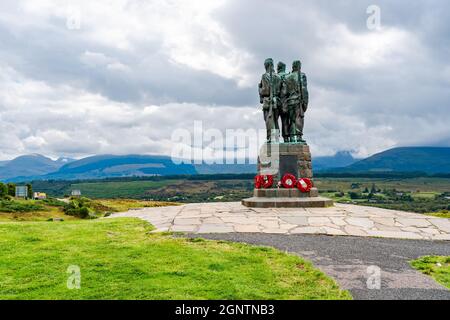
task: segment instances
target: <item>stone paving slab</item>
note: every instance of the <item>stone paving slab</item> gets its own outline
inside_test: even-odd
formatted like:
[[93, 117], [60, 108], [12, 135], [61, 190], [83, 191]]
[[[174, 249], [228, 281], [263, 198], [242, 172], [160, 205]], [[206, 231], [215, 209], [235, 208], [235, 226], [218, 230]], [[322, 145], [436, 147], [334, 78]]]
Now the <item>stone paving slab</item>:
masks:
[[332, 207], [324, 208], [248, 208], [237, 202], [222, 202], [218, 203], [197, 203], [178, 206], [146, 208], [114, 214], [107, 218], [124, 217], [136, 217], [147, 221], [156, 227], [155, 232], [167, 231], [197, 233], [231, 233], [235, 232], [256, 233], [287, 234], [315, 234], [368, 237], [429, 240], [450, 240], [450, 219], [439, 218], [413, 213], [372, 207], [368, 207], [345, 204], [336, 204]]

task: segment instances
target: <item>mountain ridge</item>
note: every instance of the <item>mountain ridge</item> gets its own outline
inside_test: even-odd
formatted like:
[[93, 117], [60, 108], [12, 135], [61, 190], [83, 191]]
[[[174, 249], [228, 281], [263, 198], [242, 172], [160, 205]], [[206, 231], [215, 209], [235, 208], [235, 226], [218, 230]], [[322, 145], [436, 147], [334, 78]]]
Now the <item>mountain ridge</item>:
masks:
[[426, 147], [399, 147], [386, 150], [375, 154], [365, 159], [356, 162], [343, 168], [333, 168], [332, 171], [343, 172], [422, 172], [434, 174], [437, 173], [450, 173], [450, 147]]
[[[8, 181], [53, 180], [98, 179], [112, 177], [130, 177], [135, 176], [174, 175], [217, 174], [223, 173], [228, 174], [256, 173], [256, 164], [219, 165], [215, 164], [187, 164], [177, 165], [173, 163], [170, 157], [159, 155], [113, 155], [109, 154], [92, 156], [76, 160], [68, 158], [60, 158], [56, 160], [37, 154], [21, 156], [9, 161], [0, 162], [0, 180]], [[442, 147], [399, 147], [386, 150], [373, 155], [365, 159], [356, 159], [347, 151], [338, 152], [333, 156], [313, 158], [313, 167], [315, 172], [320, 173], [394, 172], [450, 173], [450, 148]]]

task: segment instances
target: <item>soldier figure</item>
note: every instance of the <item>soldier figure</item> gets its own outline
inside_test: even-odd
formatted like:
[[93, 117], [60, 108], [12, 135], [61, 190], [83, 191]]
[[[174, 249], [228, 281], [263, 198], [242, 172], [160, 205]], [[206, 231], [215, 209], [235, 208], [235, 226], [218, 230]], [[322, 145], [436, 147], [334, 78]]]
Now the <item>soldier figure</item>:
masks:
[[302, 138], [303, 134], [304, 120], [304, 115], [307, 109], [309, 97], [307, 87], [307, 79], [305, 74], [301, 72], [301, 62], [297, 60], [293, 62], [292, 71], [285, 79], [287, 94], [287, 107], [289, 115], [290, 132], [289, 141], [292, 142], [305, 142]]
[[269, 58], [265, 60], [264, 64], [266, 72], [262, 76], [261, 81], [259, 85], [259, 90], [260, 102], [263, 106], [263, 110], [264, 118], [266, 124], [267, 136], [267, 142], [272, 142], [272, 136], [277, 140], [279, 133], [278, 117], [279, 119], [278, 101], [280, 96], [281, 84], [281, 79], [274, 71], [273, 59]]
[[280, 61], [277, 65], [277, 73], [281, 80], [281, 86], [279, 103], [278, 107], [279, 113], [281, 120], [282, 130], [281, 130], [284, 142], [289, 142], [289, 115], [287, 103], [287, 93], [285, 81], [285, 77], [287, 76], [286, 69], [286, 64]]

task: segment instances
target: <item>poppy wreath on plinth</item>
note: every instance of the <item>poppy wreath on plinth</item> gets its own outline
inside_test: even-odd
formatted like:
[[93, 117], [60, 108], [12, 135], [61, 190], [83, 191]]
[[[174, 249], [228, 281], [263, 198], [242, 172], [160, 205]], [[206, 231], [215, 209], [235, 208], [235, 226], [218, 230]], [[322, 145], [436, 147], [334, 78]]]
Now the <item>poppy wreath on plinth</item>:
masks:
[[262, 187], [266, 189], [271, 188], [273, 185], [274, 179], [272, 175], [262, 175]]
[[281, 180], [281, 183], [283, 187], [288, 189], [293, 188], [295, 187], [297, 183], [296, 178], [293, 174], [290, 174], [288, 173], [284, 175]]
[[259, 175], [255, 176], [255, 188], [258, 189], [264, 188], [267, 189], [272, 187], [273, 185], [274, 180], [272, 175]]
[[297, 187], [302, 193], [306, 193], [310, 191], [313, 186], [313, 185], [312, 181], [308, 178], [300, 178], [297, 183]]
[[261, 189], [262, 187], [262, 176], [260, 175], [256, 175], [254, 179], [255, 188], [257, 189]]

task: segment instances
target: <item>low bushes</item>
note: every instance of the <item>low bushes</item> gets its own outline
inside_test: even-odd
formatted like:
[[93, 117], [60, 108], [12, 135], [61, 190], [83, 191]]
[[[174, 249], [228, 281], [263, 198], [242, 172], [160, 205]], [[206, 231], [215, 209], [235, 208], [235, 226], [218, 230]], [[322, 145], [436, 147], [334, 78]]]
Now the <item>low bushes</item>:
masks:
[[45, 206], [42, 205], [38, 203], [29, 201], [19, 201], [8, 199], [3, 199], [1, 200], [0, 201], [0, 212], [9, 213], [23, 212], [44, 211], [46, 210]]
[[97, 218], [98, 216], [103, 214], [110, 209], [110, 208], [103, 205], [88, 198], [83, 197], [79, 198], [71, 198], [69, 203], [64, 205], [64, 213], [67, 215], [75, 216], [83, 219], [88, 218]]

